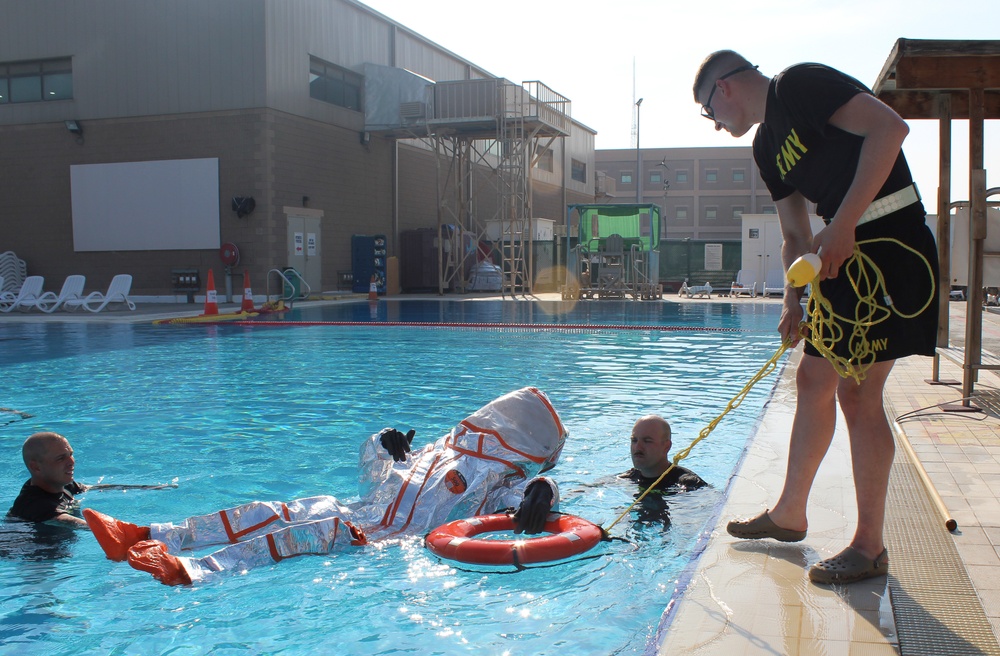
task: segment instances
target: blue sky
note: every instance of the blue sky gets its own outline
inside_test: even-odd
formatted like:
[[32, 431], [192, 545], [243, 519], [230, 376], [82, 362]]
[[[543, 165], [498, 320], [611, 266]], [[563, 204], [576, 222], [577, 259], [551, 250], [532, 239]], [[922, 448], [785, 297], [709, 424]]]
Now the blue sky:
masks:
[[[998, 39], [995, 0], [910, 0], [906, 3], [881, 0], [773, 0], [755, 3], [726, 0], [672, 2], [668, 0], [506, 0], [498, 4], [464, 0], [362, 0], [365, 4], [492, 73], [515, 82], [538, 80], [572, 100], [572, 116], [597, 131], [596, 148], [633, 148], [634, 99], [642, 97], [640, 135], [642, 148], [749, 145], [750, 136], [738, 140], [717, 131], [699, 113], [690, 93], [694, 74], [704, 55], [727, 47], [741, 52], [769, 76], [796, 62], [815, 61], [832, 65], [872, 86], [898, 38], [931, 39]], [[938, 130], [936, 121], [910, 121], [911, 133], [903, 147], [929, 210], [934, 212], [937, 186]], [[952, 200], [968, 199], [968, 123], [956, 120], [953, 125], [952, 154]], [[988, 186], [1000, 187], [1000, 120], [986, 126], [986, 163]]]

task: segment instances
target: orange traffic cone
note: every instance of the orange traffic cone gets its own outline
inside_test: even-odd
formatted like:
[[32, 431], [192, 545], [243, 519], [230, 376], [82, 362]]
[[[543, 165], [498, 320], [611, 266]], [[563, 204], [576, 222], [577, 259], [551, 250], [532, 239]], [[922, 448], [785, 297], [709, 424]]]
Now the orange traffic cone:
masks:
[[217, 293], [215, 287], [213, 270], [209, 268], [208, 272], [206, 298], [203, 315], [218, 315], [218, 310]]
[[253, 312], [255, 311], [252, 292], [250, 284], [249, 271], [245, 269], [244, 274], [244, 289], [243, 300], [241, 306], [241, 312]]
[[368, 301], [378, 301], [376, 277], [374, 273], [371, 278], [368, 297]]

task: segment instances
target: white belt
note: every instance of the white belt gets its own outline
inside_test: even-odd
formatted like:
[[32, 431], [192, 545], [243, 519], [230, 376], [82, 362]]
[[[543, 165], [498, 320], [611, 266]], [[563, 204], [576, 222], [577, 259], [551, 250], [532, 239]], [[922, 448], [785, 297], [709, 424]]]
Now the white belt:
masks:
[[866, 209], [857, 223], [859, 225], [875, 220], [903, 208], [916, 203], [921, 200], [915, 184], [912, 184], [900, 190], [877, 199]]

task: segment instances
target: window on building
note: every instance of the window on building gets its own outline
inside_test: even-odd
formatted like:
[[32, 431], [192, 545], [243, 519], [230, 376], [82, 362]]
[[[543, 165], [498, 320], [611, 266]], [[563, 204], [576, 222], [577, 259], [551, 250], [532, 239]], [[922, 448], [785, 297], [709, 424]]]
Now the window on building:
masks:
[[737, 220], [741, 218], [744, 211], [744, 208], [741, 206], [734, 206], [732, 209], [732, 218]]
[[623, 184], [632, 184], [632, 172], [630, 171], [628, 172], [621, 172], [620, 177], [620, 182]]
[[676, 219], [681, 220], [688, 220], [688, 208], [685, 206], [678, 206], [675, 211]]
[[717, 207], [705, 207], [705, 219], [712, 220], [717, 219]]
[[680, 183], [684, 183], [688, 182], [688, 170], [677, 170], [676, 173], [676, 182]]
[[361, 111], [361, 92], [363, 80], [362, 76], [340, 67], [323, 61], [311, 56], [309, 80], [310, 97], [322, 101], [357, 111]]
[[734, 169], [732, 173], [733, 178], [733, 182], [743, 182], [745, 179], [745, 170], [741, 169]]
[[718, 178], [718, 170], [710, 169], [705, 171], [706, 178], [706, 182], [712, 183], [717, 182]]
[[36, 102], [56, 100], [72, 99], [73, 95], [71, 58], [56, 59], [9, 63], [0, 63], [0, 104]]
[[536, 166], [541, 170], [550, 172], [554, 171], [554, 155], [552, 149], [546, 147], [539, 155], [536, 161]]
[[571, 178], [576, 181], [586, 183], [587, 181], [587, 168], [586, 163], [575, 159], [571, 159]]
[[762, 213], [765, 214], [776, 214], [776, 207], [773, 205], [764, 205], [762, 209]]
[[658, 184], [662, 183], [662, 171], [653, 171], [649, 173], [649, 182], [654, 184]]

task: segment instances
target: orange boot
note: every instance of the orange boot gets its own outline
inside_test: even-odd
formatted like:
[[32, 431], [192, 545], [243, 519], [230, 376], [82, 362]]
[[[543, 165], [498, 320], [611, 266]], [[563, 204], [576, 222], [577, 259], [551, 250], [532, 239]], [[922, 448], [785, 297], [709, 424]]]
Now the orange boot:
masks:
[[128, 562], [133, 568], [150, 573], [160, 582], [170, 586], [191, 584], [191, 579], [187, 572], [181, 564], [178, 558], [168, 553], [164, 543], [154, 540], [145, 540], [134, 545], [128, 551]]
[[150, 538], [149, 528], [117, 520], [88, 508], [83, 510], [84, 518], [109, 560], [120, 561], [126, 560], [128, 549], [139, 542]]

